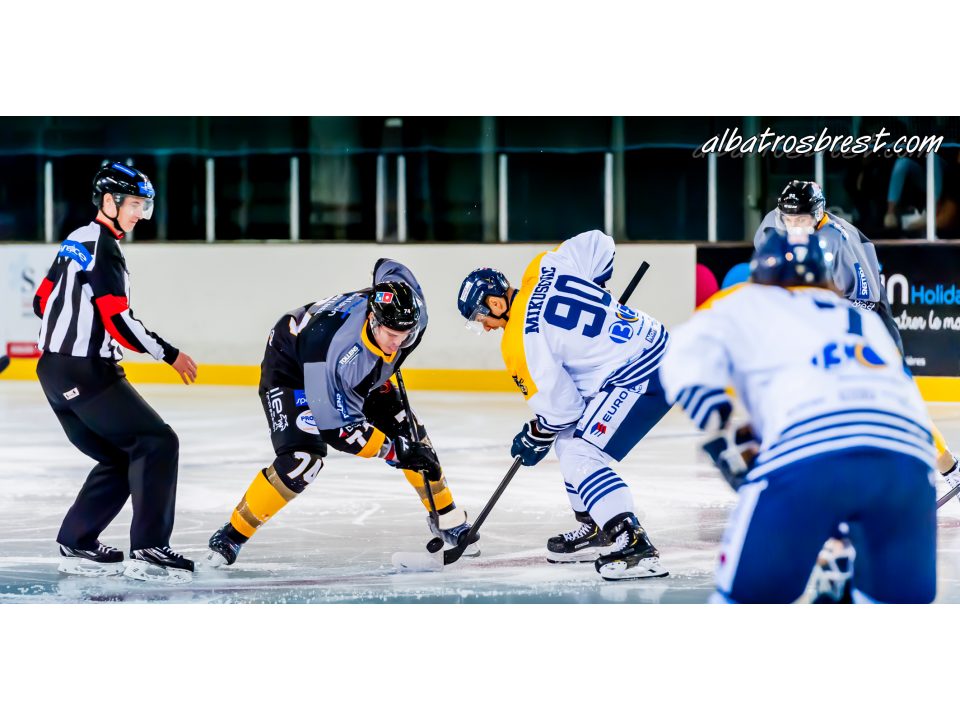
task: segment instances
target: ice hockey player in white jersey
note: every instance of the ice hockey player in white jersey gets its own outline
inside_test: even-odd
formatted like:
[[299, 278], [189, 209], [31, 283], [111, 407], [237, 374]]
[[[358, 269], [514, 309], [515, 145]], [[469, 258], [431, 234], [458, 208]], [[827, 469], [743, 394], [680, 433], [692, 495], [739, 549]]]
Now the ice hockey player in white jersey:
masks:
[[[739, 495], [738, 503], [730, 517], [719, 556], [713, 602], [789, 602], [801, 597], [822, 544], [840, 523], [847, 523], [860, 559], [870, 572], [857, 576], [853, 601], [928, 603], [934, 600], [936, 583], [935, 489], [931, 480], [935, 455], [927, 412], [893, 340], [876, 315], [857, 308], [832, 289], [825, 249], [817, 235], [786, 235], [772, 229], [751, 261], [751, 281], [723, 291], [702, 306], [692, 319], [675, 330], [660, 371], [667, 398], [678, 402], [701, 429], [715, 435], [704, 447]], [[725, 389], [733, 387], [749, 414], [749, 427], [735, 428], [731, 421], [732, 401]]]
[[519, 287], [512, 287], [502, 272], [489, 268], [476, 269], [465, 278], [459, 291], [458, 306], [463, 317], [487, 330], [503, 329], [502, 351], [506, 367], [536, 416], [514, 439], [511, 453], [529, 467], [541, 461], [555, 443], [568, 497], [580, 527], [548, 540], [548, 560], [555, 562], [592, 561], [604, 580], [666, 576], [657, 551], [636, 517], [630, 490], [609, 464], [623, 459], [669, 409], [656, 372], [668, 341], [667, 331], [658, 320], [616, 302], [604, 285], [613, 275], [614, 239], [596, 230], [576, 235], [554, 250], [539, 254], [526, 268]]
[[[880, 266], [874, 245], [858, 228], [841, 218], [827, 213], [825, 195], [817, 182], [792, 180], [784, 188], [777, 199], [777, 206], [764, 217], [754, 237], [754, 244], [757, 249], [772, 228], [782, 232], [816, 232], [830, 254], [829, 274], [837, 290], [854, 305], [878, 314], [902, 354], [904, 350], [899, 330], [893, 316], [880, 274]], [[825, 545], [820, 557], [815, 577], [819, 601], [849, 601], [849, 581], [852, 577], [855, 553], [843, 527]], [[943, 434], [933, 424], [932, 431], [937, 454], [936, 467], [951, 488], [960, 484], [960, 463], [949, 448]]]
[[[776, 207], [766, 215], [755, 233], [754, 244], [757, 249], [769, 230], [774, 229], [784, 233], [790, 230], [815, 230], [833, 257], [829, 269], [834, 285], [854, 305], [877, 313], [903, 355], [903, 343], [881, 280], [879, 262], [874, 244], [854, 225], [839, 217], [825, 211], [825, 197], [819, 185], [812, 181], [791, 180], [779, 195]], [[941, 432], [934, 426], [932, 430], [937, 451], [937, 469], [952, 488], [960, 484], [960, 462], [950, 450]]]

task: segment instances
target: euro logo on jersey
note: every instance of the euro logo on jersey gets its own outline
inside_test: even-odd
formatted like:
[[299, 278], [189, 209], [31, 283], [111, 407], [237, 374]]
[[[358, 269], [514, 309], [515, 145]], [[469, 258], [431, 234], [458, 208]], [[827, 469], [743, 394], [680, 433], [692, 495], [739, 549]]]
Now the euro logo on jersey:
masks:
[[393, 297], [393, 292], [376, 292], [376, 302], [381, 303], [388, 304], [392, 303]]
[[591, 428], [590, 433], [596, 436], [600, 436], [604, 435], [607, 431], [606, 425], [600, 422], [596, 422]]

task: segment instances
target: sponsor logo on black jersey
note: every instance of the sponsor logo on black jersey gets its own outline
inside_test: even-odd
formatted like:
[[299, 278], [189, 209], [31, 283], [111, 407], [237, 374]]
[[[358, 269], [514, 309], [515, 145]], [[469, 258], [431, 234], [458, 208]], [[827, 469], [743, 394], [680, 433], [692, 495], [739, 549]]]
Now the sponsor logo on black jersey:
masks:
[[360, 344], [355, 344], [342, 356], [341, 356], [338, 362], [338, 366], [344, 366], [357, 356], [360, 352]]
[[314, 416], [310, 410], [305, 410], [299, 414], [296, 420], [296, 425], [300, 430], [310, 434], [319, 435]]
[[869, 286], [866, 274], [859, 263], [854, 263], [854, 266], [858, 281], [857, 284], [856, 298], [859, 300], [865, 300], [869, 299]]

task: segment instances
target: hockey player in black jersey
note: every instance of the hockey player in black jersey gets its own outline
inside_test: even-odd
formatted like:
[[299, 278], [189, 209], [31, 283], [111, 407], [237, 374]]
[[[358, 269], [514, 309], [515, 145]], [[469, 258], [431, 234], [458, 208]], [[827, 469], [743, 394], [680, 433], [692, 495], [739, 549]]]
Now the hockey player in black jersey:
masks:
[[[73, 446], [97, 461], [62, 524], [57, 537], [61, 555], [60, 572], [102, 577], [122, 573], [130, 578], [177, 583], [190, 580], [194, 563], [168, 548], [174, 522], [179, 442], [175, 433], [131, 386], [118, 362], [122, 356], [121, 346], [171, 364], [187, 385], [196, 379], [196, 366], [192, 359], [143, 326], [130, 310], [130, 286], [125, 259], [118, 243], [142, 220], [152, 216], [154, 188], [142, 172], [123, 164], [106, 162], [94, 177], [93, 202], [99, 211], [93, 222], [72, 232], [59, 246], [55, 260], [34, 296], [34, 311], [42, 320], [38, 345], [43, 352], [36, 370], [45, 395]], [[122, 551], [102, 544], [98, 538], [130, 498], [134, 514], [130, 531], [131, 558], [125, 563]]]
[[[328, 447], [364, 458], [379, 458], [403, 471], [429, 512], [429, 502], [421, 471], [426, 473], [438, 513], [439, 527], [430, 530], [452, 547], [469, 528], [464, 510], [457, 508], [426, 430], [417, 421], [421, 442], [413, 441], [399, 393], [391, 378], [420, 343], [428, 321], [421, 288], [410, 270], [396, 261], [382, 258], [375, 266], [373, 288], [334, 296], [285, 313], [270, 332], [262, 365], [259, 391], [276, 456], [272, 463], [258, 472], [226, 524], [210, 537], [208, 561], [212, 566], [233, 565], [241, 548], [261, 526], [306, 489], [322, 469]], [[466, 555], [479, 554], [473, 544]]]

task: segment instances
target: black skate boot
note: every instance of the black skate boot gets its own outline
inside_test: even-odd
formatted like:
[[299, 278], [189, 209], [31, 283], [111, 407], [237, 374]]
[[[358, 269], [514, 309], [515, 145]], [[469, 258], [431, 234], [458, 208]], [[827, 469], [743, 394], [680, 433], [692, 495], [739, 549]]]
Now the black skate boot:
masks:
[[213, 534], [208, 543], [209, 551], [206, 557], [206, 561], [209, 566], [215, 568], [224, 565], [230, 566], [236, 561], [243, 544], [249, 539], [237, 531], [230, 522], [228, 522]]
[[633, 513], [625, 513], [619, 515], [606, 524], [603, 531], [609, 538], [614, 540], [614, 550], [599, 557], [594, 564], [603, 579], [610, 581], [659, 577], [665, 576], [669, 573], [660, 567], [658, 550], [652, 545], [649, 538]]
[[609, 547], [610, 541], [586, 511], [577, 511], [574, 515], [581, 525], [578, 529], [549, 538], [547, 542], [547, 561], [553, 563], [594, 562], [605, 548]]
[[98, 539], [96, 550], [83, 550], [59, 544], [61, 558], [58, 568], [61, 573], [93, 577], [120, 575], [124, 570], [123, 564], [124, 556], [121, 550], [101, 544]]
[[[450, 547], [457, 547], [461, 538], [470, 531], [471, 526], [467, 521], [466, 512], [459, 509], [455, 509], [439, 516], [440, 525], [439, 529], [434, 523], [432, 518], [428, 516], [427, 520], [431, 533], [440, 538]], [[480, 555], [480, 549], [475, 539], [463, 553], [462, 557], [476, 557]]]
[[126, 577], [143, 581], [157, 581], [169, 584], [178, 584], [191, 581], [194, 568], [194, 562], [175, 552], [168, 547], [163, 546], [135, 550], [131, 552], [130, 560], [126, 562], [124, 573]]

